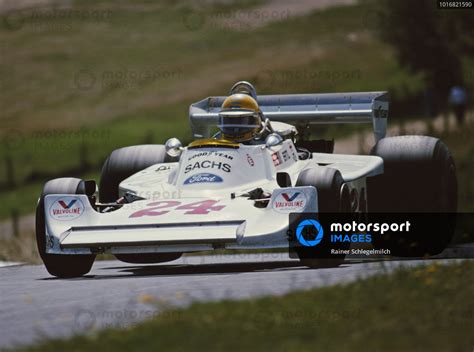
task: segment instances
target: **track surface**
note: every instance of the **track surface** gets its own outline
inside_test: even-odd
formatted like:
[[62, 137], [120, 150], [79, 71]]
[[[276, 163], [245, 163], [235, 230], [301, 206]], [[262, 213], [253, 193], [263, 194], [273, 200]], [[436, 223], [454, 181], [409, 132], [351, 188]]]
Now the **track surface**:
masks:
[[[184, 307], [194, 301], [215, 301], [225, 299], [242, 299], [267, 295], [282, 295], [291, 291], [344, 283], [380, 273], [387, 273], [400, 266], [416, 266], [427, 262], [418, 260], [407, 261], [363, 262], [352, 260], [337, 268], [309, 269], [301, 266], [298, 261], [288, 259], [287, 253], [267, 253], [218, 256], [200, 256], [184, 257], [173, 262], [153, 265], [131, 265], [116, 261], [96, 261], [89, 275], [76, 279], [57, 279], [50, 276], [42, 265], [26, 265], [0, 268], [0, 348], [36, 343], [43, 338], [64, 337], [79, 333], [84, 333], [107, 327], [123, 327], [150, 317], [171, 306]], [[450, 259], [441, 259], [444, 264]]]

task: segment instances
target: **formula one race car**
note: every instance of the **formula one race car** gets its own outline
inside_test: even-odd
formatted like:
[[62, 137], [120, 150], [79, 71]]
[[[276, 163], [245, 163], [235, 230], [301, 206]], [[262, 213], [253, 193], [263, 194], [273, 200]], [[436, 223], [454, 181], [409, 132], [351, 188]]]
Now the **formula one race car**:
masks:
[[[387, 92], [284, 95], [258, 95], [249, 82], [238, 82], [232, 88], [229, 96], [210, 97], [191, 105], [189, 115], [194, 141], [184, 147], [178, 139], [172, 138], [163, 145], [142, 145], [125, 147], [113, 151], [104, 164], [99, 184], [74, 178], [58, 178], [46, 183], [38, 203], [36, 215], [36, 233], [39, 252], [49, 273], [59, 277], [76, 277], [88, 273], [97, 254], [110, 253], [123, 261], [133, 263], [153, 263], [170, 261], [179, 258], [183, 253], [221, 249], [268, 249], [288, 247], [289, 213], [307, 213], [344, 212], [361, 213], [382, 212], [454, 212], [456, 208], [456, 179], [454, 162], [446, 146], [436, 138], [421, 136], [385, 137], [388, 111], [388, 97]], [[311, 130], [317, 124], [371, 122], [374, 130], [375, 144], [370, 155], [332, 155], [334, 142], [330, 140], [311, 140]], [[452, 234], [443, 233], [437, 241], [423, 240], [408, 245], [401, 234], [394, 254], [408, 250], [418, 255], [438, 253], [447, 245]], [[317, 260], [301, 260], [308, 266], [321, 265]], [[336, 260], [343, 260], [342, 254]]]

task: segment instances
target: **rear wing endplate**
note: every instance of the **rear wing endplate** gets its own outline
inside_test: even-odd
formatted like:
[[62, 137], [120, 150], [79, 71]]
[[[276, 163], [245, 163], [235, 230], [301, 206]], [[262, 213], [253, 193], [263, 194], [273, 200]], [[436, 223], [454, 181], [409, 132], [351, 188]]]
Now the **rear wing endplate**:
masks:
[[[272, 121], [278, 121], [287, 123], [297, 126], [306, 126], [314, 124], [361, 123], [372, 123], [376, 142], [385, 137], [386, 133], [388, 112], [388, 92], [357, 92], [352, 93], [306, 94], [274, 95], [260, 95], [256, 97], [264, 117]], [[221, 106], [226, 96], [217, 96], [204, 99], [191, 105], [189, 111], [190, 124], [195, 138], [208, 138], [218, 122], [218, 114]]]

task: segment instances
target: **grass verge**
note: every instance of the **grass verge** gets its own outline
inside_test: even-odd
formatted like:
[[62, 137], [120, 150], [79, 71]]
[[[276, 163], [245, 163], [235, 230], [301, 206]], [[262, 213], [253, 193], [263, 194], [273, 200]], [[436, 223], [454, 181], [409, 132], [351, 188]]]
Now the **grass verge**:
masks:
[[413, 269], [400, 269], [387, 276], [378, 276], [346, 285], [342, 285], [289, 294], [282, 297], [270, 297], [252, 300], [194, 304], [190, 308], [182, 310], [172, 310], [153, 319], [126, 330], [110, 329], [87, 336], [80, 336], [65, 340], [46, 341], [38, 346], [19, 350], [32, 352], [47, 351], [83, 351], [88, 350], [117, 351], [183, 351], [199, 349], [209, 351], [241, 351], [245, 350], [278, 351], [445, 351], [471, 351], [474, 344], [472, 331], [474, 303], [474, 281], [469, 279], [474, 269], [474, 261], [465, 261], [447, 266], [432, 264]]

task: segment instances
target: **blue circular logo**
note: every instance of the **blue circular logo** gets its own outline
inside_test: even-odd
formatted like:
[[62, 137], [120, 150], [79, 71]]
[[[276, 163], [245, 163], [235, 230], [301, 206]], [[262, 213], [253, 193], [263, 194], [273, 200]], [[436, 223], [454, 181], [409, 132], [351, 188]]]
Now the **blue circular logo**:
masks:
[[[321, 225], [318, 221], [311, 219], [305, 219], [298, 224], [296, 231], [296, 235], [298, 240], [300, 244], [307, 247], [311, 247], [315, 246], [321, 242], [323, 238], [323, 233], [324, 233], [323, 229]], [[311, 227], [315, 229], [317, 233], [316, 239], [312, 240], [307, 240], [304, 236], [303, 232], [306, 227]]]

